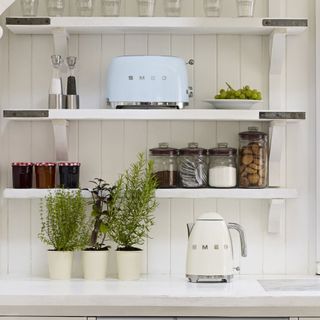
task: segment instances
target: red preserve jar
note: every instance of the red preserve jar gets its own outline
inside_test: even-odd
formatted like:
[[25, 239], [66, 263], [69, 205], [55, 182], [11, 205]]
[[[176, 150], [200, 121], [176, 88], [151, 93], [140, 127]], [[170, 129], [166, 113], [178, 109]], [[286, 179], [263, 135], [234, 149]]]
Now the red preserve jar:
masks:
[[55, 188], [55, 179], [56, 163], [50, 162], [40, 162], [35, 164], [36, 184], [36, 188]]
[[33, 166], [34, 164], [30, 162], [13, 162], [12, 165], [12, 174], [13, 188], [32, 188], [33, 170]]

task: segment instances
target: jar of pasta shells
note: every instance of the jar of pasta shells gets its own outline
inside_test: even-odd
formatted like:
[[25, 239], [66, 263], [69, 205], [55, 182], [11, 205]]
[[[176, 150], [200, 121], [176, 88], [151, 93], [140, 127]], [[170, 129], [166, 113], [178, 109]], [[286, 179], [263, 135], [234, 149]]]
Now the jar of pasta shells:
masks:
[[240, 142], [239, 163], [239, 187], [244, 188], [264, 188], [268, 186], [268, 134], [261, 132], [255, 127], [249, 127], [247, 131], [239, 133]]

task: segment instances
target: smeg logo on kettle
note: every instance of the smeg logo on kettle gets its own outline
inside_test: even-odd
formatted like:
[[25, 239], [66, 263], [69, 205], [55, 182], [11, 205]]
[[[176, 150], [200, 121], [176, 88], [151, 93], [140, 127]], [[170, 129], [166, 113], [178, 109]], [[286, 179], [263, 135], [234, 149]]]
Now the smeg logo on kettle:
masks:
[[[230, 247], [226, 244], [222, 246], [218, 245], [219, 244], [214, 244], [211, 249], [211, 245], [209, 248], [209, 245], [205, 244], [203, 244], [199, 246], [201, 250], [211, 250], [209, 249], [217, 250], [222, 249], [222, 248], [226, 250]], [[192, 250], [196, 250], [198, 249], [198, 245], [197, 244], [193, 244], [192, 246]]]

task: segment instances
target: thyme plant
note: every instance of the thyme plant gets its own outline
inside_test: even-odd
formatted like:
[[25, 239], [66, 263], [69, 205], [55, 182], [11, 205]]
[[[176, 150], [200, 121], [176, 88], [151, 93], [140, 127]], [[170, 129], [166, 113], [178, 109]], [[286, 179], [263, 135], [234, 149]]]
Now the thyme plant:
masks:
[[80, 190], [76, 191], [70, 191], [62, 189], [55, 192], [56, 193], [51, 193], [42, 200], [40, 207], [41, 229], [38, 236], [41, 241], [47, 245], [52, 247], [55, 251], [73, 251], [84, 248], [88, 244], [89, 233], [88, 224], [85, 211], [86, 205], [85, 199], [82, 196]]
[[155, 191], [158, 184], [153, 172], [153, 161], [147, 161], [143, 153], [138, 154], [138, 161], [130, 166], [130, 168], [118, 179], [112, 192], [109, 204], [109, 211], [112, 218], [112, 224], [109, 230], [109, 234], [112, 240], [118, 244], [118, 250], [139, 250], [135, 245], [142, 245], [147, 237], [151, 228], [154, 223], [154, 218], [152, 214], [157, 206], [155, 195]]

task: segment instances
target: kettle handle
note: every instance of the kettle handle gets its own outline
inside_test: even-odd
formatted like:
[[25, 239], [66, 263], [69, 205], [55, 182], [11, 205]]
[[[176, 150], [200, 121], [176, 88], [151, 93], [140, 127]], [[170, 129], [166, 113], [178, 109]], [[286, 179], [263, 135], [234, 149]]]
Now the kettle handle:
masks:
[[228, 229], [233, 229], [239, 232], [241, 247], [241, 255], [242, 257], [246, 257], [247, 255], [247, 247], [245, 235], [243, 228], [239, 224], [235, 223], [228, 223], [227, 225]]

